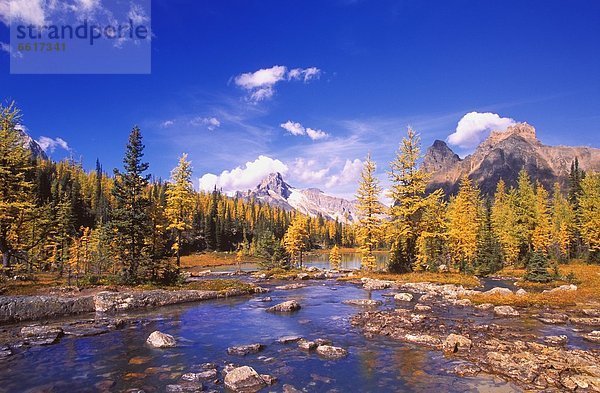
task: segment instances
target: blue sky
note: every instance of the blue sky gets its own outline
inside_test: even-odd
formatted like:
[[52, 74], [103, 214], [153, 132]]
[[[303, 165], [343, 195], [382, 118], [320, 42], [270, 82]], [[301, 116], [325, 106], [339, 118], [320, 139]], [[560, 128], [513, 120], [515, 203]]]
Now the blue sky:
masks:
[[[546, 144], [590, 145], [600, 148], [600, 3], [596, 1], [388, 1], [384, 0], [254, 1], [153, 0], [152, 5], [152, 73], [148, 75], [9, 75], [10, 53], [0, 50], [0, 97], [16, 100], [24, 115], [24, 123], [33, 138], [60, 138], [68, 144], [69, 151], [50, 141], [47, 149], [55, 160], [70, 155], [91, 169], [98, 157], [107, 171], [120, 166], [127, 135], [135, 123], [141, 127], [147, 148], [146, 157], [155, 176], [167, 178], [180, 153], [187, 152], [193, 163], [195, 178], [202, 178], [205, 185], [217, 180], [225, 189], [248, 189], [264, 172], [281, 169], [292, 186], [317, 186], [335, 195], [352, 196], [361, 162], [371, 151], [384, 184], [386, 168], [409, 124], [421, 133], [424, 149], [436, 139], [446, 140], [466, 113], [490, 113], [468, 117], [460, 131], [471, 138], [451, 147], [464, 156], [472, 149], [473, 141], [494, 127], [504, 127], [512, 121], [525, 121], [537, 127], [538, 137]], [[10, 35], [5, 24], [0, 24], [0, 42], [7, 43]], [[101, 5], [98, 0], [69, 0]]]

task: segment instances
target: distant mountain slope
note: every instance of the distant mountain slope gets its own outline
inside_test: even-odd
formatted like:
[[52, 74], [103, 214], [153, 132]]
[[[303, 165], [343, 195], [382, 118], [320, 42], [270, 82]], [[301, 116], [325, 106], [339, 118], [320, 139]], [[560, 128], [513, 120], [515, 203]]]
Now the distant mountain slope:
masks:
[[23, 146], [31, 151], [34, 158], [38, 158], [47, 159], [47, 155], [37, 142], [27, 134], [27, 132], [20, 128], [16, 128], [16, 130], [20, 135], [23, 142]]
[[534, 181], [539, 180], [547, 189], [551, 188], [556, 181], [565, 186], [572, 161], [577, 157], [581, 168], [585, 170], [600, 171], [600, 149], [588, 147], [552, 146], [543, 145], [537, 138], [535, 128], [526, 123], [519, 123], [509, 127], [505, 132], [493, 131], [487, 139], [480, 144], [472, 154], [462, 159], [449, 148], [445, 142], [437, 140], [427, 150], [423, 163], [423, 168], [432, 175], [428, 187], [429, 192], [441, 187], [447, 193], [456, 193], [460, 178], [465, 175], [477, 182], [483, 193], [488, 194], [493, 194], [498, 180], [503, 179], [509, 185], [515, 185], [519, 172], [522, 168], [526, 169]]
[[254, 189], [243, 192], [239, 190], [235, 195], [246, 199], [254, 199], [259, 200], [274, 206], [277, 206], [288, 211], [295, 210], [314, 217], [320, 214], [327, 218], [344, 222], [347, 215], [349, 221], [354, 221], [356, 216], [355, 209], [355, 203], [342, 198], [331, 196], [324, 193], [320, 190], [315, 188], [301, 189], [295, 188], [286, 183], [280, 173], [272, 173], [261, 181]]

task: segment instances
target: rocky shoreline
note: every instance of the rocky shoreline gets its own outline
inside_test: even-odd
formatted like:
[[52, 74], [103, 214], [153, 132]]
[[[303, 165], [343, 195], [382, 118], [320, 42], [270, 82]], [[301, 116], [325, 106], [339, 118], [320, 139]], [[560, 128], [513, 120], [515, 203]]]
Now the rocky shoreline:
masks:
[[[573, 332], [580, 333], [585, 340], [592, 342], [600, 336], [600, 331], [584, 332], [600, 326], [600, 319], [589, 316], [599, 314], [598, 310], [572, 310], [569, 315], [555, 310], [524, 310], [520, 313], [510, 306], [474, 305], [467, 299], [459, 299], [470, 292], [459, 286], [416, 283], [388, 287], [411, 292], [420, 298], [416, 304], [399, 301], [396, 308], [387, 310], [365, 311], [353, 317], [351, 323], [362, 329], [367, 338], [378, 335], [444, 352], [448, 356], [464, 361], [452, 371], [460, 376], [474, 376], [482, 372], [497, 375], [529, 390], [542, 391], [600, 391], [600, 350], [584, 350], [567, 347], [568, 337], [564, 335], [537, 336], [525, 323], [516, 323], [522, 314], [546, 324], [571, 324]], [[365, 286], [382, 288], [387, 286], [380, 283], [364, 282]], [[513, 292], [505, 288], [493, 288], [494, 292]], [[485, 318], [489, 323], [475, 323], [475, 318]]]

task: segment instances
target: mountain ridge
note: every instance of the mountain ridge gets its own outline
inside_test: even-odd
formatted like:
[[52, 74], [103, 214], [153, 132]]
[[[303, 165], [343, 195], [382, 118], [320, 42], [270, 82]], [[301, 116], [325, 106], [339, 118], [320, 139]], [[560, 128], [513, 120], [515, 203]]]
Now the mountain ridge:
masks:
[[460, 178], [465, 175], [476, 182], [484, 194], [493, 194], [498, 181], [502, 179], [510, 186], [515, 186], [520, 169], [526, 168], [533, 181], [540, 181], [546, 189], [551, 189], [555, 181], [565, 187], [571, 164], [577, 156], [581, 169], [586, 170], [600, 171], [600, 149], [586, 146], [577, 147], [560, 145], [556, 146], [544, 145], [537, 137], [535, 128], [524, 121], [508, 127], [506, 131], [492, 131], [488, 137], [478, 145], [473, 153], [461, 159], [444, 141], [437, 140], [428, 148], [423, 160], [422, 168], [431, 175], [427, 190], [430, 192], [440, 187], [449, 195], [457, 192]]
[[235, 196], [248, 200], [253, 199], [262, 201], [271, 205], [279, 207], [287, 211], [291, 211], [295, 210], [313, 217], [320, 215], [326, 218], [343, 222], [347, 219], [348, 221], [353, 222], [356, 218], [356, 212], [355, 201], [349, 201], [345, 199], [329, 195], [317, 188], [300, 189], [290, 186], [279, 172], [273, 172], [266, 177], [253, 189], [245, 191], [236, 191]]

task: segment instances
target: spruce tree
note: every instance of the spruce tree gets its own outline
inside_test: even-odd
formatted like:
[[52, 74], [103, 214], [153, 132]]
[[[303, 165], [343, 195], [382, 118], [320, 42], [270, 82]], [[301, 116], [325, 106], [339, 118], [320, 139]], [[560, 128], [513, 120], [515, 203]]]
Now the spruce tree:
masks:
[[124, 166], [124, 172], [114, 169], [115, 179], [113, 193], [116, 204], [113, 214], [112, 223], [117, 235], [120, 255], [124, 270], [124, 279], [128, 282], [138, 282], [138, 268], [148, 262], [148, 248], [146, 242], [146, 237], [149, 232], [150, 225], [147, 212], [149, 202], [145, 194], [146, 189], [149, 183], [150, 175], [144, 174], [148, 170], [149, 164], [142, 161], [144, 148], [140, 129], [136, 126], [131, 131], [123, 160]]
[[548, 271], [549, 263], [548, 258], [543, 253], [535, 252], [535, 251], [530, 254], [529, 259], [526, 265], [526, 273], [524, 277], [527, 281], [538, 282], [548, 282], [552, 279], [551, 275]]
[[502, 269], [503, 265], [503, 258], [500, 244], [497, 239], [492, 230], [491, 219], [491, 209], [489, 203], [485, 208], [485, 212], [482, 223], [477, 242], [477, 249], [475, 257], [475, 273], [483, 276], [492, 274]]

